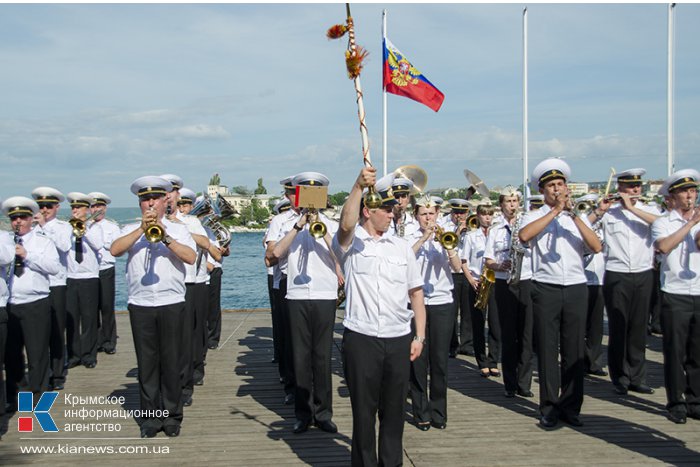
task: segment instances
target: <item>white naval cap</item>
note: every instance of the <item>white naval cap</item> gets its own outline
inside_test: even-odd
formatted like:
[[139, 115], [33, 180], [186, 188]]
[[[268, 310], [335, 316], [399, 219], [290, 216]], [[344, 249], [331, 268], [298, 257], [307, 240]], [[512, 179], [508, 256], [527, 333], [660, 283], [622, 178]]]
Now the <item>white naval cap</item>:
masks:
[[164, 174], [159, 176], [164, 179], [169, 181], [172, 185], [173, 190], [178, 190], [184, 186], [184, 182], [182, 178], [177, 175], [173, 174]]
[[111, 198], [107, 195], [101, 192], [94, 191], [87, 194], [91, 199], [92, 197], [91, 205], [107, 205], [111, 203]]
[[409, 179], [401, 177], [397, 177], [399, 178], [394, 178], [391, 184], [391, 187], [394, 193], [410, 193], [414, 186], [413, 182]]
[[168, 180], [158, 176], [144, 176], [138, 178], [132, 182], [130, 190], [134, 194], [140, 197], [153, 194], [158, 195], [165, 195], [173, 190], [173, 184]]
[[560, 178], [566, 181], [570, 178], [571, 170], [568, 164], [563, 160], [555, 158], [548, 158], [539, 163], [533, 170], [531, 176], [531, 183], [534, 191], [548, 181]]
[[658, 192], [663, 196], [669, 196], [670, 193], [677, 189], [695, 186], [697, 187], [700, 181], [700, 172], [694, 169], [682, 169], [671, 174], [664, 182]]
[[65, 200], [64, 195], [58, 190], [54, 188], [50, 187], [42, 186], [34, 189], [31, 194], [34, 199], [39, 202], [59, 203]]
[[278, 182], [285, 188], [293, 188], [292, 179], [293, 181], [294, 176], [288, 176], [284, 178]]
[[544, 195], [540, 194], [535, 194], [537, 195], [532, 195], [529, 197], [529, 201], [530, 207], [542, 207], [544, 203]]
[[183, 204], [190, 203], [194, 203], [197, 197], [195, 192], [188, 188], [184, 188], [184, 187], [179, 190], [180, 196], [180, 198], [177, 203], [178, 205]]
[[622, 182], [629, 183], [637, 183], [642, 181], [642, 177], [646, 172], [646, 170], [642, 168], [633, 168], [620, 172], [616, 173], [615, 177], [616, 177], [618, 183]]
[[507, 185], [501, 189], [498, 195], [510, 197], [511, 196], [517, 196], [518, 198], [522, 198], [522, 195], [519, 190], [515, 187], [511, 185]]
[[78, 207], [90, 207], [92, 201], [92, 197], [84, 193], [80, 192], [71, 192], [66, 195], [67, 200], [70, 204], [71, 208]]
[[417, 196], [414, 201], [414, 206], [422, 206], [428, 208], [435, 207], [439, 207], [439, 204], [436, 202], [435, 197], [426, 194], [422, 194], [424, 195]]
[[305, 185], [310, 186], [329, 186], [329, 179], [324, 175], [320, 173], [316, 172], [309, 172], [302, 172], [292, 177], [291, 184], [293, 186]]
[[4, 200], [0, 206], [4, 214], [12, 219], [12, 218], [22, 216], [32, 216], [38, 212], [39, 210], [38, 204], [30, 198], [22, 196], [14, 196]]
[[452, 212], [459, 213], [463, 213], [469, 211], [470, 205], [468, 201], [464, 199], [457, 198], [453, 198], [448, 201], [452, 209]]
[[433, 195], [434, 196], [431, 196], [432, 203], [440, 207], [444, 204], [444, 199], [438, 196]]
[[580, 197], [575, 200], [576, 203], [582, 202], [586, 202], [597, 203], [599, 198], [598, 194], [594, 193], [589, 193]]
[[[383, 206], [391, 206], [399, 203], [394, 197], [393, 193], [392, 183], [395, 177], [394, 173], [389, 173], [376, 181], [374, 188], [377, 194], [381, 197]], [[366, 188], [363, 192], [364, 193], [368, 192]]]
[[284, 198], [280, 200], [274, 205], [273, 210], [274, 214], [279, 214], [288, 210], [291, 208], [291, 204], [289, 200], [285, 198]]

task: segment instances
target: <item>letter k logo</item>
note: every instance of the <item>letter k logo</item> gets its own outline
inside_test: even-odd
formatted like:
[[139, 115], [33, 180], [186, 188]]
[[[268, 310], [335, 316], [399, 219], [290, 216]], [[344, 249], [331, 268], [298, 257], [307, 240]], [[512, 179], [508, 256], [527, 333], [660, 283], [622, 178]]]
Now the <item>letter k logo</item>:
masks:
[[[33, 404], [33, 392], [18, 392], [18, 410], [20, 413], [25, 412], [33, 413], [43, 432], [57, 432], [59, 431], [52, 417], [49, 413], [58, 395], [58, 392], [43, 392], [35, 408]], [[18, 417], [18, 432], [33, 432], [33, 418], [31, 417]]]

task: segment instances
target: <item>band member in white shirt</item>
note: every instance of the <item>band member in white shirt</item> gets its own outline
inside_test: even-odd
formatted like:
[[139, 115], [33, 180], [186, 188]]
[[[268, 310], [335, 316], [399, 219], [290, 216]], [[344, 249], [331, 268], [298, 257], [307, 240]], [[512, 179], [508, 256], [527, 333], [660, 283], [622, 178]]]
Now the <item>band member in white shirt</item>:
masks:
[[66, 300], [67, 316], [66, 330], [68, 369], [81, 364], [88, 368], [94, 368], [97, 363], [99, 287], [99, 264], [98, 253], [104, 245], [103, 230], [88, 219], [90, 206], [92, 199], [84, 193], [73, 192], [67, 195], [72, 211], [72, 218], [80, 223], [83, 227], [73, 226], [72, 239], [72, 248], [67, 257], [67, 296]]
[[[602, 342], [604, 333], [604, 312], [603, 281], [605, 273], [605, 252], [584, 255], [584, 262], [588, 293], [588, 304], [585, 341], [585, 371], [589, 374], [599, 376], [607, 376], [608, 374], [604, 369], [604, 355]], [[598, 206], [598, 194], [587, 194], [575, 200], [576, 204], [583, 203], [589, 203], [593, 206]], [[593, 221], [592, 230], [602, 239], [602, 223]]]
[[[386, 233], [392, 226], [394, 198], [391, 189], [392, 173], [375, 183], [376, 168], [362, 168], [342, 211], [339, 230], [333, 240], [333, 249], [345, 273], [347, 302], [344, 322], [343, 351], [344, 372], [350, 394], [353, 418], [351, 462], [353, 466], [372, 465], [401, 465], [403, 460], [402, 440], [404, 423], [404, 406], [410, 370], [410, 363], [420, 355], [425, 341], [425, 326], [426, 318], [423, 293], [423, 282], [415, 255], [408, 242]], [[373, 185], [383, 201], [381, 207], [371, 209], [362, 205], [362, 190]], [[379, 447], [377, 452], [375, 425], [379, 411]], [[410, 332], [412, 317], [415, 323], [415, 333]], [[412, 310], [406, 308], [409, 299]]]
[[[9, 217], [14, 235], [14, 262], [9, 266], [8, 276], [9, 300], [7, 304], [7, 338], [5, 360], [7, 399], [13, 411], [17, 408], [17, 390], [30, 391], [37, 397], [49, 389], [49, 346], [50, 326], [49, 291], [50, 283], [49, 276], [59, 271], [59, 263], [58, 254], [52, 241], [37, 229], [32, 230], [33, 217], [38, 211], [38, 204], [31, 199], [21, 196], [14, 196], [4, 201], [1, 207], [3, 214]], [[27, 361], [27, 372], [25, 376], [25, 354]], [[20, 386], [26, 377], [26, 388]]]
[[60, 208], [60, 203], [66, 199], [61, 192], [51, 187], [38, 187], [32, 191], [32, 196], [39, 206], [39, 212], [34, 217], [36, 228], [41, 229], [45, 235], [53, 241], [59, 256], [60, 265], [58, 273], [50, 276], [50, 287], [49, 298], [51, 318], [50, 345], [50, 373], [49, 388], [56, 390], [63, 390], [67, 374], [66, 361], [66, 324], [67, 316], [66, 305], [67, 287], [66, 283], [68, 255], [72, 246], [72, 229], [69, 223], [57, 218], [57, 214]]
[[[153, 414], [142, 419], [141, 437], [154, 437], [162, 429], [167, 436], [179, 436], [183, 414], [181, 363], [181, 341], [185, 301], [185, 264], [194, 264], [196, 259], [195, 244], [186, 227], [165, 218], [166, 196], [172, 189], [170, 181], [154, 176], [144, 176], [134, 181], [131, 186], [131, 192], [138, 196], [142, 217], [141, 222], [127, 225], [122, 228], [122, 236], [114, 241], [110, 251], [116, 258], [128, 252], [127, 268], [128, 308], [137, 360], [141, 410]], [[168, 416], [158, 417], [154, 412], [168, 410]]]
[[700, 419], [700, 327], [700, 220], [700, 208], [697, 203], [700, 173], [692, 168], [676, 172], [667, 178], [659, 193], [672, 199], [672, 210], [655, 221], [651, 227], [655, 247], [661, 252], [661, 322], [663, 333], [664, 379], [670, 420], [679, 424], [686, 423], [687, 417]]
[[500, 192], [499, 201], [502, 216], [491, 226], [486, 242], [484, 257], [486, 267], [494, 270], [496, 279], [493, 293], [496, 305], [494, 310], [489, 309], [489, 313], [498, 312], [501, 333], [503, 378], [506, 397], [512, 398], [517, 394], [523, 397], [530, 397], [534, 395], [531, 390], [533, 345], [533, 321], [531, 296], [531, 269], [530, 250], [522, 245], [517, 237], [518, 231], [522, 223], [522, 214], [518, 212], [521, 200], [521, 193], [511, 186], [507, 186]]
[[99, 313], [100, 323], [98, 337], [98, 352], [103, 351], [108, 354], [114, 354], [116, 350], [117, 332], [114, 310], [115, 304], [115, 259], [109, 251], [113, 240], [119, 237], [121, 230], [118, 224], [111, 220], [106, 218], [107, 205], [111, 203], [111, 198], [106, 194], [99, 192], [92, 192], [87, 195], [93, 199], [90, 208], [95, 224], [103, 230], [103, 247], [98, 251], [99, 267]]
[[7, 324], [8, 320], [7, 309], [7, 303], [9, 299], [9, 290], [7, 284], [8, 274], [15, 258], [15, 244], [11, 233], [2, 231], [0, 234], [0, 417], [4, 417], [6, 409], [6, 394], [4, 372], [5, 351], [7, 336]]
[[[284, 226], [282, 230], [289, 230], [276, 244], [273, 253], [276, 258], [286, 256], [288, 273], [287, 294], [296, 386], [295, 401], [295, 415], [297, 420], [293, 429], [294, 433], [304, 433], [312, 422], [325, 432], [336, 433], [338, 428], [332, 420], [332, 409], [331, 352], [338, 286], [338, 278], [336, 274], [336, 260], [330, 249], [332, 237], [337, 230], [337, 223], [317, 211], [304, 210], [292, 220], [292, 227]], [[328, 186], [329, 179], [318, 172], [303, 172], [293, 177], [292, 186]], [[318, 238], [323, 232], [315, 222], [321, 222], [325, 227], [325, 235]], [[312, 224], [317, 230], [315, 236], [311, 231]]]
[[[463, 243], [464, 247], [461, 253], [464, 263], [463, 270], [470, 286], [469, 296], [475, 356], [482, 377], [500, 377], [498, 365], [500, 353], [501, 337], [499, 319], [493, 291], [491, 291], [486, 310], [477, 309], [474, 305], [476, 301], [480, 278], [484, 265], [484, 260], [483, 256], [485, 251], [487, 234], [492, 222], [494, 211], [493, 205], [482, 204], [477, 207], [477, 218], [479, 222], [478, 228], [465, 234]], [[488, 321], [488, 350], [486, 343], [486, 325]]]
[[642, 178], [645, 169], [631, 169], [617, 173], [619, 204], [612, 199], [601, 199], [598, 208], [588, 216], [591, 223], [600, 222], [606, 253], [606, 272], [604, 277], [603, 292], [608, 319], [609, 334], [608, 351], [608, 366], [616, 394], [625, 395], [629, 391], [650, 394], [654, 392], [646, 383], [646, 361], [645, 357], [647, 328], [653, 283], [653, 250], [650, 226], [660, 213], [656, 208], [646, 206], [637, 199], [641, 194]]
[[[419, 229], [408, 239], [416, 255], [423, 280], [423, 290], [426, 313], [426, 342], [420, 356], [412, 362], [411, 369], [410, 390], [414, 420], [419, 430], [426, 431], [432, 426], [439, 429], [446, 428], [447, 418], [447, 377], [449, 350], [454, 324], [453, 273], [457, 272], [461, 274], [462, 263], [457, 252], [456, 244], [450, 244], [449, 239], [443, 238], [444, 244], [440, 242], [436, 225], [439, 209], [428, 196], [416, 198], [413, 216], [419, 222]], [[430, 374], [430, 389], [428, 389], [428, 374]], [[457, 234], [449, 230], [457, 240]]]
[[[462, 269], [452, 275], [454, 285], [453, 294], [453, 299], [455, 306], [455, 318], [449, 356], [453, 358], [458, 354], [473, 356], [474, 354], [472, 325], [471, 320], [471, 304], [469, 300], [469, 291], [471, 287], [466, 278]], [[457, 234], [459, 241], [456, 253], [462, 258], [464, 247], [464, 236], [467, 232], [466, 220], [469, 210], [469, 204], [467, 200], [457, 198], [449, 199], [451, 210], [450, 214], [444, 217], [441, 223], [439, 218], [437, 222], [445, 231], [451, 231]]]
[[544, 196], [544, 206], [538, 210], [528, 212], [523, 219], [519, 234], [521, 242], [531, 244], [533, 276], [532, 283], [532, 297], [540, 392], [540, 424], [545, 428], [554, 428], [560, 419], [573, 426], [582, 426], [579, 416], [583, 401], [584, 365], [584, 342], [587, 307], [587, 289], [583, 258], [587, 252], [597, 253], [602, 250], [601, 242], [585, 220], [572, 213], [573, 205], [566, 182], [570, 176], [570, 168], [563, 160], [551, 158], [543, 161], [535, 167], [530, 178]]
[[397, 203], [394, 207], [394, 217], [391, 232], [398, 237], [405, 238], [415, 232], [418, 228], [418, 224], [411, 214], [409, 210], [411, 190], [413, 189], [413, 182], [405, 178], [395, 178], [392, 183], [392, 189]]
[[[284, 405], [290, 405], [294, 403], [295, 395], [295, 377], [290, 320], [288, 302], [286, 297], [288, 285], [287, 274], [288, 268], [287, 255], [275, 256], [274, 251], [277, 242], [283, 238], [293, 226], [293, 220], [299, 216], [300, 210], [295, 207], [296, 190], [292, 183], [293, 176], [289, 176], [279, 182], [284, 188], [286, 197], [290, 203], [290, 209], [277, 215], [271, 220], [266, 239], [267, 245], [265, 256], [266, 264], [272, 266], [274, 270], [273, 287], [273, 294], [277, 300], [273, 311], [277, 314], [278, 327], [274, 334], [276, 342], [279, 347], [278, 362], [281, 381], [284, 385], [285, 396]], [[276, 320], [273, 315], [273, 327]]]

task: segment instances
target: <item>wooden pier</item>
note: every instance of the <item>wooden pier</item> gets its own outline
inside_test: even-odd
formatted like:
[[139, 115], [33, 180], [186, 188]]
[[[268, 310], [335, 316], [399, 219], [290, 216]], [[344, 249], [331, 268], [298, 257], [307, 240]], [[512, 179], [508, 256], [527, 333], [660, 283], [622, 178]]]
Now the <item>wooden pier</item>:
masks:
[[[292, 433], [294, 421], [293, 407], [283, 405], [284, 393], [272, 355], [270, 311], [249, 310], [224, 313], [221, 347], [208, 352], [205, 385], [195, 387], [193, 406], [187, 407], [180, 437], [170, 439], [161, 433], [154, 439], [139, 439], [139, 428], [134, 418], [79, 418], [67, 410], [128, 409], [139, 409], [135, 357], [127, 313], [117, 313], [119, 341], [116, 355], [99, 354], [96, 369], [72, 368], [65, 388], [50, 411], [61, 432], [43, 434], [35, 420], [33, 433], [18, 433], [18, 412], [1, 427], [0, 465], [38, 464], [63, 465], [225, 465], [248, 466], [290, 464], [349, 465], [352, 424], [348, 392], [343, 378], [340, 350], [342, 323], [337, 319], [333, 357], [334, 417], [340, 432], [331, 435], [314, 428], [299, 436]], [[504, 398], [502, 378], [481, 378], [472, 356], [449, 360], [448, 429], [423, 432], [412, 426], [409, 402], [406, 406], [406, 423], [404, 435], [404, 464], [417, 466], [500, 465], [700, 465], [700, 421], [689, 419], [686, 425], [677, 425], [666, 419], [660, 337], [648, 337], [648, 383], [657, 390], [654, 395], [616, 395], [608, 378], [586, 377], [581, 429], [563, 425], [552, 431], [543, 431], [537, 424], [537, 378], [533, 384], [534, 398]], [[124, 396], [124, 405], [67, 405], [65, 395], [83, 397]], [[119, 431], [65, 431], [66, 425], [101, 424], [119, 426]]]

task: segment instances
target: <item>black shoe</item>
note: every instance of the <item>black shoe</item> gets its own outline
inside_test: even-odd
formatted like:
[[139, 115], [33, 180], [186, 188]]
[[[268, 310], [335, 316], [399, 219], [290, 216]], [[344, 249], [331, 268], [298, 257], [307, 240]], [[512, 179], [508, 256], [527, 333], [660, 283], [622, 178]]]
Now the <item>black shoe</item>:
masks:
[[642, 384], [638, 385], [630, 385], [628, 389], [630, 391], [631, 391], [643, 394], [652, 394], [655, 392], [652, 388], [645, 384]]
[[514, 398], [515, 396], [515, 391], [509, 390], [505, 390], [504, 395], [507, 398]]
[[700, 410], [689, 410], [687, 416], [694, 419], [699, 420], [700, 420]]
[[474, 357], [475, 355], [474, 351], [472, 350], [467, 350], [465, 351], [459, 351], [458, 353], [461, 355], [469, 356]]
[[81, 364], [79, 360], [71, 360], [67, 362], [66, 367], [67, 369], [71, 369], [76, 367]]
[[284, 377], [280, 377], [279, 379], [279, 383], [282, 384], [286, 384], [286, 381]]
[[187, 396], [183, 398], [183, 406], [188, 407], [192, 405], [193, 401], [192, 396]]
[[582, 427], [584, 425], [581, 421], [578, 415], [562, 415], [561, 419], [566, 423], [572, 426], [578, 427]]
[[316, 421], [316, 426], [323, 431], [330, 433], [337, 433], [338, 429], [336, 425], [333, 421], [329, 420], [326, 420], [322, 421]]
[[54, 383], [50, 386], [51, 388], [51, 390], [56, 391], [64, 390], [64, 384], [62, 383]]
[[91, 369], [96, 367], [96, 362], [89, 362], [84, 364], [84, 367], [87, 368]]
[[142, 438], [152, 438], [156, 436], [159, 430], [155, 428], [152, 427], [142, 426], [140, 430], [141, 439]]
[[193, 384], [197, 386], [201, 386], [204, 385], [204, 378], [201, 378], [203, 379], [194, 382]]
[[273, 357], [270, 362], [271, 363], [277, 363], [277, 359], [274, 357]]
[[97, 348], [97, 351], [98, 353], [105, 352], [105, 351], [104, 347], [101, 346]]
[[669, 420], [677, 424], [685, 424], [687, 421], [686, 414], [673, 412], [669, 412], [668, 416]]
[[163, 428], [163, 430], [166, 436], [171, 437], [175, 437], [179, 436], [181, 429], [180, 425], [168, 425]]
[[431, 427], [431, 423], [429, 422], [419, 422], [415, 424], [417, 428], [422, 431], [428, 431]]
[[517, 393], [519, 396], [529, 398], [534, 397], [534, 393], [530, 390], [518, 390]]
[[595, 370], [589, 370], [586, 372], [590, 375], [604, 377], [608, 375], [608, 372], [602, 369], [599, 369]]
[[295, 400], [294, 394], [291, 393], [286, 395], [284, 399], [284, 405], [290, 405], [294, 404]]
[[109, 355], [112, 355], [116, 353], [116, 349], [112, 348], [112, 349], [105, 350], [105, 353]]
[[457, 355], [457, 351], [451, 350], [449, 353], [449, 358], [456, 358]]
[[214, 350], [218, 348], [218, 344], [209, 344], [208, 347], [209, 350]]
[[614, 384], [614, 391], [619, 395], [627, 395], [628, 391], [628, 389], [624, 386], [620, 384]]
[[446, 423], [442, 423], [434, 422], [435, 421], [431, 422], [431, 426], [437, 429], [438, 429], [442, 430], [446, 428]]
[[304, 433], [308, 430], [310, 423], [310, 421], [306, 420], [298, 420], [294, 425], [293, 429], [293, 433], [296, 434]]
[[661, 328], [653, 327], [651, 330], [651, 334], [656, 335], [662, 335], [663, 333]]
[[547, 428], [552, 428], [556, 426], [558, 422], [558, 418], [557, 415], [553, 414], [548, 414], [550, 415], [545, 415], [541, 417], [539, 422], [542, 427]]

